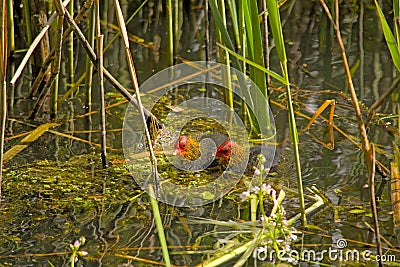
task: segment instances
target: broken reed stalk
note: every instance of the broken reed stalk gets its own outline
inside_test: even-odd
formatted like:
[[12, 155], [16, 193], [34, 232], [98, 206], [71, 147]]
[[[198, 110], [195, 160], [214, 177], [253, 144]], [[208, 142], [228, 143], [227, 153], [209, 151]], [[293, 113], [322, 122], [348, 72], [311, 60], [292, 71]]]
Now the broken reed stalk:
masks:
[[[374, 178], [374, 173], [372, 173], [375, 169], [375, 165], [371, 165], [376, 163], [371, 161], [374, 159], [369, 155], [374, 154], [374, 147], [370, 145], [367, 134], [366, 128], [362, 118], [361, 110], [360, 109], [357, 94], [356, 94], [350, 71], [344, 46], [341, 36], [339, 20], [339, 5], [338, 0], [335, 0], [334, 4], [335, 12], [335, 20], [333, 19], [328, 7], [323, 0], [319, 0], [324, 10], [328, 17], [331, 22], [335, 32], [340, 49], [346, 76], [346, 79], [348, 84], [352, 102], [354, 108], [359, 129], [362, 141], [362, 147], [367, 165], [368, 166], [372, 166], [368, 168], [368, 177]], [[373, 213], [376, 235], [376, 240], [378, 247], [380, 243], [379, 229], [379, 225], [377, 215], [376, 207], [371, 206], [372, 212]], [[369, 179], [369, 185], [371, 192], [371, 204], [374, 198], [375, 200], [375, 190], [370, 188], [374, 186], [374, 183], [371, 184], [371, 179]], [[378, 248], [378, 253], [381, 259], [382, 255], [382, 250]], [[380, 261], [378, 266], [382, 266], [382, 262]]]
[[[58, 76], [60, 68], [61, 58], [61, 54], [63, 30], [64, 14], [65, 14], [63, 4], [60, 0], [55, 0], [54, 3], [57, 11], [58, 17], [57, 28], [57, 32], [55, 35], [55, 39], [54, 58], [51, 69], [51, 74], [50, 78], [46, 82], [46, 83], [37, 100], [33, 108], [29, 118], [34, 119], [37, 113], [40, 109], [45, 101], [50, 91], [54, 81]], [[55, 116], [56, 106], [53, 106], [53, 111], [51, 117]], [[53, 99], [53, 104], [57, 106], [57, 101]]]
[[339, 25], [339, 11], [338, 2], [339, 1], [335, 0], [335, 21], [334, 21], [330, 12], [324, 1], [325, 0], [319, 0], [324, 10], [332, 24], [334, 28], [337, 38], [338, 43], [341, 51], [341, 55], [349, 88], [351, 98], [354, 110], [355, 110], [356, 117], [362, 140], [363, 145], [363, 149], [365, 152], [369, 150], [370, 146], [365, 126], [363, 121], [360, 107], [358, 103], [358, 98], [354, 86], [351, 75], [343, 42], [341, 36]]
[[[100, 110], [101, 128], [101, 153], [102, 165], [105, 170], [108, 166], [107, 160], [106, 139], [106, 122], [105, 101], [105, 97], [104, 78], [103, 71], [98, 71], [99, 80], [100, 98]], [[101, 34], [97, 36], [97, 43], [98, 65], [98, 69], [101, 70], [103, 69], [103, 53], [104, 35]]]
[[2, 183], [3, 161], [4, 144], [5, 134], [5, 128], [7, 112], [7, 86], [6, 82], [7, 72], [8, 52], [7, 27], [7, 11], [6, 0], [1, 0], [0, 19], [0, 79], [0, 203], [2, 198], [1, 189]]
[[[86, 60], [85, 81], [85, 109], [88, 114], [92, 111], [92, 97], [93, 65], [88, 55], [86, 55]], [[95, 29], [94, 24], [95, 20], [94, 13], [93, 9], [89, 11], [88, 20], [88, 39], [91, 46], [92, 47], [94, 46], [95, 34]]]
[[[30, 58], [32, 54], [35, 49], [47, 32], [49, 30], [50, 26], [54, 20], [57, 16], [56, 12], [55, 11], [47, 22], [45, 26], [40, 33], [33, 41], [26, 54], [22, 60], [20, 64], [10, 82], [11, 85], [15, 85], [15, 83], [22, 73], [22, 72]], [[69, 2], [71, 0], [66, 0], [63, 2], [63, 6], [66, 6]]]
[[[62, 47], [63, 26], [64, 20], [64, 11], [61, 0], [55, 0], [54, 2], [58, 15], [57, 30], [55, 36], [55, 55], [52, 66], [51, 70], [53, 79], [58, 80], [60, 70]], [[57, 114], [57, 108], [58, 102], [57, 104], [58, 90], [58, 82], [56, 82], [54, 86], [54, 91], [52, 95], [52, 99], [51, 116], [53, 118], [55, 118]]]
[[[30, 90], [29, 97], [33, 97], [36, 93], [39, 88], [40, 84], [41, 84], [48, 67], [52, 61], [55, 54], [55, 50], [53, 49], [44, 61], [38, 74]], [[93, 0], [88, 0], [81, 9], [75, 19], [76, 23], [79, 23], [84, 17], [84, 15], [87, 11], [92, 5], [93, 4]], [[70, 25], [65, 32], [64, 32], [62, 40], [64, 44], [64, 42], [72, 31], [72, 27]]]
[[[65, 40], [65, 36], [67, 36], [71, 30], [75, 32], [75, 34], [85, 50], [90, 60], [93, 64], [96, 69], [98, 66], [97, 60], [98, 60], [96, 55], [80, 29], [77, 24], [66, 9], [64, 7], [65, 13], [65, 18], [67, 22], [70, 26], [65, 32], [63, 37], [63, 41]], [[137, 101], [129, 92], [126, 88], [122, 85], [109, 73], [107, 69], [103, 67], [102, 71], [103, 71], [104, 76], [124, 97], [138, 108], [139, 108]], [[146, 109], [144, 109], [145, 116], [151, 117], [152, 121], [158, 126], [162, 127], [162, 123], [152, 113]], [[80, 13], [78, 14], [77, 19], [82, 18], [84, 14], [83, 10], [87, 11], [94, 0], [88, 0], [85, 4], [84, 8], [82, 8]], [[42, 71], [44, 74], [44, 71], [50, 63], [55, 52], [54, 49], [50, 54], [48, 60], [46, 60], [42, 67]], [[40, 84], [41, 81], [37, 82], [35, 79], [35, 83]]]
[[[105, 170], [108, 166], [107, 162], [106, 139], [106, 123], [105, 100], [104, 75], [103, 68], [104, 70], [104, 60], [103, 56], [104, 44], [104, 36], [101, 32], [100, 22], [101, 20], [100, 15], [100, 11], [99, 2], [95, 0], [94, 5], [95, 31], [95, 35], [97, 36], [97, 65], [99, 82], [100, 98], [100, 118], [101, 124], [100, 128], [101, 134], [101, 153], [102, 165]], [[79, 35], [84, 38], [83, 34], [80, 31]], [[84, 42], [89, 48], [91, 46], [86, 42]], [[72, 16], [70, 16], [71, 22], [73, 22]], [[77, 25], [72, 26], [77, 28]]]
[[[52, 73], [50, 79], [46, 81], [46, 83], [43, 89], [38, 97], [38, 99], [34, 106], [30, 115], [30, 119], [34, 119], [37, 113], [43, 104], [46, 98], [46, 97], [50, 91], [51, 86], [55, 78], [55, 76], [53, 72]], [[72, 24], [76, 27], [78, 27], [76, 23], [73, 19], [71, 15], [69, 13], [66, 7], [64, 5], [63, 10], [63, 12], [67, 20], [70, 25]], [[94, 56], [95, 54], [93, 50], [87, 42], [81, 31], [79, 31], [85, 41], [81, 44], [85, 47], [85, 46], [88, 47], [91, 51]], [[57, 57], [56, 52], [54, 49], [54, 56]], [[34, 84], [38, 85], [41, 83], [36, 83], [36, 80]]]

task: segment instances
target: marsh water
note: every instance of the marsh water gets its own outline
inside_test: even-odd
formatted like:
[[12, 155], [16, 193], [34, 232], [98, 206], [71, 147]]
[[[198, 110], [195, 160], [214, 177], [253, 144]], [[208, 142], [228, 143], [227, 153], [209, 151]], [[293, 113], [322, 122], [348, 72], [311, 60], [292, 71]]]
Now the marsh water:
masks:
[[[3, 199], [0, 211], [0, 266], [65, 266], [69, 264], [69, 245], [83, 235], [87, 240], [81, 248], [90, 254], [86, 257], [79, 257], [78, 266], [152, 266], [150, 261], [162, 262], [162, 255], [148, 195], [137, 185], [133, 176], [125, 166], [121, 134], [127, 101], [106, 83], [108, 160], [110, 167], [106, 170], [102, 170], [99, 146], [100, 138], [98, 113], [86, 115], [83, 86], [61, 104], [56, 126], [35, 141], [6, 164], [3, 183]], [[307, 131], [300, 133], [300, 152], [304, 187], [317, 187], [331, 202], [308, 216], [308, 223], [312, 226], [299, 235], [301, 242], [318, 251], [330, 247], [340, 238], [347, 239], [349, 248], [375, 251], [366, 166], [363, 153], [352, 141], [361, 143], [357, 124], [349, 95], [339, 49], [333, 32], [319, 3], [314, 1], [287, 1], [281, 11], [295, 106], [299, 130], [309, 123], [300, 113], [310, 117], [325, 100], [334, 99], [336, 103], [334, 122], [346, 135], [334, 131], [335, 142], [333, 151], [320, 144], [326, 141], [326, 123], [320, 119]], [[344, 0], [340, 6], [341, 29], [349, 62], [353, 71], [353, 79], [363, 112], [391, 86], [395, 71], [379, 25], [379, 19], [372, 1], [360, 4]], [[208, 218], [221, 221], [240, 220], [247, 207], [237, 197], [245, 188], [238, 186], [222, 199], [204, 206], [188, 208], [180, 208], [160, 203], [160, 209], [173, 265], [194, 266], [212, 254], [218, 235], [205, 235], [220, 230], [215, 225], [192, 222], [193, 218]], [[164, 1], [149, 1], [128, 25], [128, 30], [132, 37], [131, 48], [140, 84], [169, 65], [166, 58], [167, 36]], [[271, 106], [277, 127], [277, 149], [274, 172], [270, 174], [267, 181], [278, 190], [283, 189], [288, 193], [283, 204], [289, 218], [299, 212], [295, 167], [289, 133], [284, 89], [275, 81], [270, 87]], [[205, 60], [204, 31], [204, 1], [181, 1], [179, 49], [176, 64], [186, 60]], [[7, 130], [6, 152], [22, 139], [13, 137], [32, 130], [31, 124], [38, 125], [48, 119], [46, 112], [34, 121], [26, 120], [35, 99], [25, 99], [31, 78], [27, 72], [20, 85], [14, 88], [15, 98], [10, 104]], [[394, 104], [389, 100], [379, 111], [379, 119], [370, 125], [368, 134], [371, 141], [377, 145], [377, 159], [388, 168], [393, 158], [393, 134], [388, 128], [397, 126], [397, 117], [391, 115]], [[376, 182], [381, 235], [387, 240], [384, 251], [400, 258], [399, 238], [392, 224], [389, 178], [376, 175]], [[105, 66], [126, 88], [132, 88], [122, 44], [118, 38], [105, 53]], [[104, 3], [102, 13], [105, 19], [115, 24], [113, 3]], [[127, 1], [122, 7], [128, 17], [139, 7], [139, 1]], [[84, 56], [76, 57], [75, 74], [76, 79], [85, 71]], [[270, 45], [271, 68], [279, 73], [280, 69], [272, 41]], [[191, 98], [204, 92], [181, 88], [178, 97]], [[116, 34], [114, 28], [104, 26], [105, 44]], [[64, 93], [70, 88], [68, 77], [61, 75], [60, 84]], [[216, 60], [217, 45], [213, 45], [211, 57]], [[75, 39], [76, 54], [84, 53]], [[322, 262], [329, 264], [340, 264], [325, 258]], [[199, 247], [192, 246], [204, 235]], [[215, 33], [211, 32], [211, 41], [215, 44]], [[94, 100], [93, 110], [98, 111], [98, 104]], [[307, 206], [313, 205], [313, 200], [306, 199]], [[63, 61], [62, 68], [65, 72], [67, 62]], [[302, 229], [298, 221], [293, 227]], [[259, 261], [257, 266], [264, 266], [265, 262]], [[169, 99], [171, 106], [177, 99]], [[224, 266], [233, 266], [232, 261]], [[252, 260], [248, 266], [256, 265]], [[375, 265], [364, 261], [364, 265]], [[64, 135], [78, 137], [73, 139]], [[21, 56], [17, 54], [17, 63]], [[82, 139], [93, 143], [84, 143]]]

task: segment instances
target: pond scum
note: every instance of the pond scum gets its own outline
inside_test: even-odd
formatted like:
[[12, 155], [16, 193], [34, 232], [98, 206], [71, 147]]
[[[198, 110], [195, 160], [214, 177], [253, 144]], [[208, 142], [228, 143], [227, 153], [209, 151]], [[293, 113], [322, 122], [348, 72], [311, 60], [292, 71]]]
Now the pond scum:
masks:
[[[304, 264], [379, 265], [399, 266], [400, 189], [399, 114], [400, 53], [398, 47], [398, 0], [383, 8], [375, 1], [370, 3], [347, 1], [300, 1], [216, 1], [138, 1], [127, 4], [117, 1], [21, 1], [1, 0], [0, 41], [0, 201], [0, 266], [244, 266], [256, 266]], [[256, 170], [257, 185], [250, 183], [250, 178], [245, 176], [222, 199], [202, 207], [179, 207], [159, 202], [151, 196], [156, 184], [143, 188], [136, 184], [129, 169], [137, 176], [155, 167], [166, 180], [190, 188], [207, 184], [216, 177], [213, 171], [187, 173], [176, 168], [168, 161], [171, 151], [160, 151], [156, 141], [165, 130], [165, 115], [172, 110], [179, 114], [178, 103], [204, 95], [219, 98], [245, 121], [249, 140], [255, 144], [265, 142], [255, 119], [257, 113], [232, 93], [235, 83], [244, 90], [247, 81], [231, 76], [228, 69], [216, 75], [224, 83], [224, 88], [213, 86], [179, 88], [162, 97], [152, 110], [145, 109], [142, 103], [152, 102], [153, 94], [141, 94], [135, 61], [151, 65], [149, 73], [182, 62], [191, 63], [193, 59], [207, 61], [217, 60], [242, 72], [256, 84], [271, 107], [277, 114], [275, 120], [288, 122], [275, 144], [279, 152], [272, 172], [263, 168], [264, 158], [259, 156]], [[302, 4], [305, 10], [308, 4], [316, 15], [303, 18], [319, 20], [318, 41], [331, 49], [332, 76], [341, 76], [340, 85], [325, 84], [317, 90], [299, 88], [291, 78], [296, 76], [293, 65], [311, 78], [315, 74], [285, 51], [292, 43], [284, 38], [282, 14], [287, 18]], [[370, 99], [357, 90], [355, 73], [359, 72], [363, 84], [365, 63], [363, 37], [364, 14], [375, 14], [374, 26], [386, 43], [387, 69], [392, 83]], [[359, 160], [357, 173], [344, 174], [348, 180], [323, 190], [311, 183], [305, 186], [303, 182], [309, 147], [317, 147], [316, 151], [337, 156], [347, 146], [357, 155], [345, 161]], [[128, 102], [134, 105], [141, 119], [139, 127], [144, 128], [146, 153], [142, 155], [147, 164], [125, 162], [120, 144], [124, 111]], [[360, 52], [350, 65], [347, 50], [352, 41], [346, 25], [357, 17], [360, 21]], [[195, 127], [188, 124], [179, 134], [211, 133], [222, 130], [205, 118]], [[134, 35], [131, 20], [140, 21], [145, 36], [152, 27], [151, 41]], [[199, 44], [198, 53], [187, 54], [186, 43]], [[367, 198], [351, 193], [365, 186]], [[391, 27], [384, 15], [393, 16], [397, 21]], [[212, 192], [203, 192], [202, 199], [213, 199]], [[364, 181], [356, 183], [350, 180], [360, 175]], [[265, 124], [272, 128], [272, 119], [267, 117]], [[388, 137], [385, 141], [371, 134]], [[185, 34], [190, 36], [190, 41], [183, 39]]]

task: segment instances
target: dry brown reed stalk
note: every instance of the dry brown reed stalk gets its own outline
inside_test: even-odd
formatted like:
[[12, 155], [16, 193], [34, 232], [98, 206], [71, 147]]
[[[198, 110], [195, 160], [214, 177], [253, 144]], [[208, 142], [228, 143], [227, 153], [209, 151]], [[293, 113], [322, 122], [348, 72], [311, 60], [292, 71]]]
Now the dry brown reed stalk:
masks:
[[391, 197], [393, 216], [393, 221], [394, 227], [399, 228], [400, 226], [400, 168], [397, 162], [393, 161], [394, 162], [391, 162]]
[[[64, 14], [65, 14], [63, 4], [60, 0], [55, 0], [54, 3], [57, 11], [58, 17], [57, 28], [57, 32], [55, 35], [55, 39], [54, 58], [53, 63], [51, 69], [51, 74], [39, 96], [34, 106], [30, 115], [30, 119], [34, 119], [37, 113], [40, 109], [45, 101], [49, 93], [54, 81], [58, 76], [60, 68], [61, 58], [61, 54], [63, 30]], [[55, 100], [55, 104], [57, 103]]]
[[142, 121], [149, 149], [151, 161], [152, 161], [152, 172], [154, 176], [155, 186], [155, 192], [158, 197], [159, 195], [158, 173], [157, 168], [157, 160], [153, 149], [152, 142], [149, 130], [146, 123], [144, 108], [142, 104], [140, 95], [139, 86], [132, 56], [129, 46], [129, 40], [123, 16], [118, 0], [114, 0], [115, 7], [117, 15], [118, 25], [119, 23], [122, 38], [125, 49], [127, 62], [129, 68], [129, 72], [135, 91], [136, 100], [138, 105], [137, 107], [139, 111]]
[[[99, 82], [100, 98], [100, 108], [101, 128], [100, 126], [101, 132], [101, 153], [102, 165], [104, 169], [108, 167], [107, 159], [106, 138], [107, 133], [106, 130], [106, 123], [105, 100], [105, 94], [103, 69], [104, 63], [103, 53], [104, 45], [104, 35], [98, 32], [97, 39], [97, 45], [98, 65], [98, 69], [101, 71], [98, 71]], [[100, 21], [100, 17], [97, 17], [97, 21]]]
[[[65, 12], [65, 16], [66, 20], [71, 27], [75, 34], [85, 50], [89, 58], [93, 62], [94, 67], [98, 68], [97, 57], [86, 38], [66, 8], [64, 8]], [[105, 78], [130, 102], [137, 107], [139, 107], [137, 100], [130, 94], [128, 90], [115, 79], [107, 69], [103, 66], [102, 70]], [[158, 125], [158, 126], [162, 126], [162, 124], [151, 112], [144, 108], [144, 112], [147, 117], [151, 117], [152, 121]]]
[[[380, 239], [379, 232], [379, 224], [377, 210], [375, 200], [375, 190], [373, 180], [375, 176], [375, 153], [374, 146], [370, 144], [367, 134], [366, 128], [362, 118], [361, 110], [359, 104], [357, 94], [356, 94], [350, 71], [344, 46], [341, 36], [339, 20], [339, 5], [338, 0], [334, 1], [335, 20], [333, 20], [332, 16], [324, 0], [319, 0], [324, 10], [332, 24], [334, 28], [337, 39], [340, 49], [346, 76], [346, 80], [348, 84], [350, 92], [352, 102], [353, 106], [356, 116], [361, 137], [362, 141], [362, 148], [364, 152], [365, 158], [368, 168], [369, 185], [371, 197], [371, 207], [374, 219], [374, 224], [376, 235], [375, 234], [379, 257], [382, 258], [382, 252]], [[380, 261], [378, 266], [382, 266], [382, 262]]]
[[[104, 59], [103, 55], [104, 45], [104, 36], [101, 31], [100, 22], [101, 21], [100, 14], [100, 10], [99, 1], [95, 1], [94, 4], [95, 34], [97, 37], [96, 47], [97, 55], [98, 56], [94, 55], [97, 60], [97, 64], [99, 83], [100, 99], [100, 118], [101, 126], [100, 124], [101, 136], [101, 153], [102, 165], [104, 169], [108, 167], [107, 159], [106, 140], [106, 123], [105, 100], [104, 75], [103, 68], [104, 70]], [[79, 39], [83, 45], [87, 47], [87, 52], [90, 48], [90, 44], [86, 41], [84, 36], [82, 32], [78, 31]], [[74, 28], [78, 28], [77, 25], [72, 25], [75, 23], [70, 15], [70, 25]]]
[[369, 171], [368, 170], [369, 175], [369, 179], [370, 199], [373, 215], [374, 224], [375, 236], [377, 247], [378, 253], [380, 257], [383, 255], [382, 251], [382, 247], [380, 237], [379, 222], [376, 202], [375, 185], [375, 147], [373, 143], [372, 142], [370, 149], [367, 153], [366, 157], [370, 158], [367, 162]]
[[[32, 55], [33, 52], [36, 48], [49, 29], [51, 24], [57, 16], [58, 15], [55, 11], [51, 17], [50, 17], [45, 26], [40, 33], [33, 41], [26, 54], [22, 60], [20, 64], [10, 82], [11, 85], [15, 85], [15, 84], [17, 80], [20, 76], [27, 63]], [[66, 0], [63, 2], [63, 6], [69, 5], [68, 4], [70, 0]], [[51, 56], [51, 55], [52, 54], [48, 55]]]
[[[30, 90], [29, 97], [33, 97], [35, 95], [39, 88], [43, 80], [45, 73], [52, 61], [54, 57], [55, 53], [55, 49], [53, 49], [45, 60]], [[76, 23], [78, 23], [83, 19], [85, 14], [92, 5], [93, 4], [93, 0], [89, 0], [85, 2], [85, 3], [78, 14], [75, 19]], [[72, 31], [72, 27], [68, 27], [65, 31], [62, 38], [62, 42], [64, 42]]]
[[[90, 113], [92, 110], [92, 92], [93, 76], [94, 68], [88, 56], [86, 56], [86, 60], [85, 77], [85, 83], [84, 81], [85, 87], [85, 108], [86, 112]], [[95, 19], [93, 10], [92, 9], [89, 13], [88, 20], [88, 38], [89, 42], [92, 47], [94, 46], [95, 38], [95, 29], [94, 25]], [[89, 125], [91, 125], [91, 118], [89, 115], [88, 119], [89, 121]]]

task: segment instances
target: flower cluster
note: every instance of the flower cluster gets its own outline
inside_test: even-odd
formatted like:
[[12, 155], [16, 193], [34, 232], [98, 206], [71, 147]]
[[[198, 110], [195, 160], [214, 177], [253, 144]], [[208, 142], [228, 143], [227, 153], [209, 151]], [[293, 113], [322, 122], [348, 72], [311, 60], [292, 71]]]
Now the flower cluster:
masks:
[[[276, 191], [268, 184], [268, 185], [264, 183], [261, 186], [261, 190], [259, 186], [255, 186], [252, 188], [241, 193], [240, 196], [241, 200], [244, 201], [250, 198], [253, 192], [256, 196], [260, 191], [260, 189], [264, 196], [270, 195], [272, 200], [273, 200], [274, 204], [277, 203]], [[256, 173], [257, 171], [259, 169], [256, 169]]]
[[88, 253], [87, 251], [79, 250], [81, 246], [85, 244], [86, 240], [84, 236], [82, 236], [72, 244], [69, 245], [72, 252], [71, 257], [71, 266], [73, 266], [73, 262], [74, 263], [78, 261], [78, 256], [82, 256], [83, 257], [88, 255]]
[[[286, 217], [286, 212], [281, 204], [285, 196], [284, 190], [279, 191], [279, 195], [277, 192], [271, 185], [260, 182], [261, 186], [255, 186], [241, 193], [240, 197], [242, 201], [246, 201], [248, 199], [258, 200], [257, 202], [259, 207], [260, 221], [263, 228], [263, 234], [259, 244], [261, 249], [264, 251], [273, 249], [276, 253], [281, 252], [287, 252], [291, 251], [291, 246], [297, 239], [296, 230], [288, 224]], [[259, 157], [259, 162], [258, 167], [255, 171], [255, 175], [260, 177], [261, 182], [263, 178], [263, 174], [265, 171], [263, 163], [263, 157]], [[270, 213], [267, 217], [264, 207], [264, 198], [268, 197], [274, 206], [270, 209]], [[256, 254], [261, 254], [259, 250]]]

